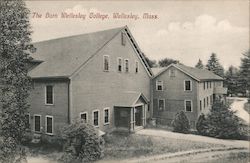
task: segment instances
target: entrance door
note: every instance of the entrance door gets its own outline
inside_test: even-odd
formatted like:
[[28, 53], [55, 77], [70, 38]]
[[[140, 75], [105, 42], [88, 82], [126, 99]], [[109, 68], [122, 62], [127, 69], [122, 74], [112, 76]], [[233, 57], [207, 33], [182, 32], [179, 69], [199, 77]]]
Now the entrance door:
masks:
[[142, 112], [143, 114], [142, 110], [143, 112], [142, 106], [137, 106], [139, 107], [135, 107], [135, 125], [138, 126], [142, 126]]

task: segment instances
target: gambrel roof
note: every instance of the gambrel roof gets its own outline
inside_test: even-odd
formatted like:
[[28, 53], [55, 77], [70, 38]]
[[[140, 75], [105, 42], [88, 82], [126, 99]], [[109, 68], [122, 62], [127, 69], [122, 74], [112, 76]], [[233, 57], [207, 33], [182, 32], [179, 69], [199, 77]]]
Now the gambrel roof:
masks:
[[[66, 37], [44, 41], [34, 43], [34, 47], [38, 50], [33, 54], [32, 53], [32, 57], [36, 61], [40, 61], [41, 63], [33, 69], [29, 71], [29, 76], [32, 78], [68, 78], [74, 74], [77, 71], [92, 58], [110, 41], [119, 33], [123, 30], [126, 32], [133, 46], [137, 46], [131, 34], [126, 26], [124, 27], [116, 28], [97, 32], [84, 34], [73, 36]], [[137, 52], [147, 72], [151, 75], [153, 75], [149, 67], [145, 61], [144, 57], [140, 50], [137, 51]], [[136, 50], [140, 47], [134, 47]]]
[[154, 78], [155, 78], [164, 72], [171, 67], [174, 67], [178, 69], [187, 75], [194, 79], [198, 81], [217, 80], [224, 80], [223, 78], [206, 69], [200, 69], [191, 67], [181, 64], [172, 64], [167, 67], [163, 68], [152, 68], [152, 72], [154, 73]]

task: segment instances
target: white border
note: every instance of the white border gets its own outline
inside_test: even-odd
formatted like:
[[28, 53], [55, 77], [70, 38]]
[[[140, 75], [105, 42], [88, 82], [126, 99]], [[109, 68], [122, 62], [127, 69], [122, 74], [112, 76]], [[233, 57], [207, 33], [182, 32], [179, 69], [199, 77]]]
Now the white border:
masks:
[[[36, 132], [40, 133], [41, 131], [42, 122], [41, 115], [39, 114], [35, 114], [32, 116], [34, 116], [33, 120], [34, 118], [34, 127], [33, 128], [34, 132]], [[40, 117], [40, 130], [39, 131], [35, 131], [35, 126], [36, 126], [35, 122], [35, 118], [36, 116]]]
[[81, 117], [82, 114], [86, 114], [86, 123], [88, 123], [88, 112], [80, 112], [79, 115], [79, 119], [82, 120]]
[[[47, 115], [45, 117], [45, 133], [48, 135], [53, 135], [54, 131], [54, 120], [53, 116]], [[47, 118], [52, 118], [52, 133], [48, 133], [47, 130]]]
[[[165, 109], [165, 99], [158, 99], [158, 107], [157, 105], [158, 111], [164, 111]], [[159, 109], [159, 101], [162, 100], [163, 100], [164, 104], [164, 106], [162, 110]]]
[[[129, 59], [124, 59], [124, 71], [125, 73], [129, 73], [130, 72], [130, 68]], [[128, 71], [126, 71], [126, 61], [128, 61]]]
[[[109, 107], [105, 107], [103, 110], [103, 124], [106, 125], [110, 124], [110, 108]], [[105, 122], [105, 111], [108, 110], [108, 122]]]
[[[50, 84], [46, 84], [45, 87], [45, 105], [54, 105], [55, 101], [53, 100], [55, 99], [54, 96], [54, 85]], [[52, 99], [53, 103], [51, 104], [47, 103], [47, 86], [52, 86]]]
[[[137, 61], [135, 61], [135, 73], [138, 74], [139, 72], [139, 62]], [[137, 71], [136, 73], [136, 69], [137, 67]]]
[[[163, 91], [164, 87], [163, 89], [163, 81], [161, 80], [156, 80], [156, 91]], [[161, 85], [157, 83], [160, 82], [162, 83], [161, 87], [162, 85], [162, 90], [158, 90], [158, 85]]]
[[[192, 91], [192, 80], [184, 80], [184, 91], [186, 92], [190, 91], [188, 92]], [[190, 90], [186, 90], [186, 84], [185, 86], [186, 82], [186, 81], [190, 81]]]
[[[103, 71], [105, 72], [109, 72], [110, 70], [110, 56], [108, 55], [103, 55]], [[105, 70], [105, 63], [104, 65], [105, 61], [104, 63], [105, 59], [105, 57], [109, 58], [108, 59], [108, 70]]]
[[[119, 57], [117, 59], [117, 72], [121, 73], [122, 71], [123, 73], [123, 58]], [[119, 59], [121, 59], [121, 70], [120, 72], [118, 68], [119, 66]]]
[[[97, 110], [93, 110], [92, 113], [92, 123], [94, 127], [98, 127], [100, 126], [100, 110], [96, 109]], [[94, 112], [98, 112], [98, 125], [96, 126], [94, 124]]]
[[[193, 104], [192, 100], [185, 100], [187, 99], [184, 100], [185, 112], [193, 112]], [[190, 101], [191, 103], [191, 111], [187, 111], [186, 108], [186, 101]]]

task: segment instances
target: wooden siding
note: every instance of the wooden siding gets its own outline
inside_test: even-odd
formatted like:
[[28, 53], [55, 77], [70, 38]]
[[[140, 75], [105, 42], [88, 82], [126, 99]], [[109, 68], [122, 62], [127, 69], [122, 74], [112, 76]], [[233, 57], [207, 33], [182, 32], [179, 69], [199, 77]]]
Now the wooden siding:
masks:
[[[130, 42], [127, 37], [126, 45], [125, 46], [121, 44], [121, 32], [116, 37], [111, 40], [103, 49], [99, 51], [97, 55], [90, 60], [80, 71], [71, 78], [71, 101], [72, 99], [71, 108], [71, 115], [72, 119], [79, 117], [79, 113], [84, 111], [88, 112], [88, 121], [91, 125], [93, 123], [92, 114], [92, 110], [98, 109], [100, 112], [100, 123], [99, 128], [105, 131], [114, 127], [114, 107], [117, 102], [122, 100], [118, 98], [124, 97], [121, 94], [125, 92], [130, 91], [140, 92], [144, 94], [149, 101], [150, 97], [150, 78], [138, 57]], [[103, 110], [106, 106], [110, 108], [110, 121], [109, 125], [103, 125]], [[108, 54], [110, 62], [109, 67], [109, 71], [107, 72], [103, 70], [103, 56]], [[118, 67], [117, 62], [118, 58], [123, 58], [123, 63], [122, 72], [118, 72]], [[125, 58], [129, 60], [129, 71], [130, 72], [126, 73], [124, 67], [124, 62]], [[135, 71], [136, 65], [136, 61], [139, 62], [139, 71], [137, 74]], [[150, 113], [145, 113], [148, 115]]]
[[[152, 80], [153, 98], [153, 115], [154, 117], [158, 117], [159, 121], [164, 124], [169, 124], [174, 117], [177, 112], [181, 111], [185, 111], [185, 103], [184, 105], [185, 100], [192, 100], [192, 112], [185, 112], [190, 121], [194, 124], [194, 121], [198, 120], [197, 119], [197, 105], [198, 85], [197, 81], [193, 79], [179, 70], [174, 67], [170, 67], [170, 68], [160, 75]], [[165, 110], [161, 111], [158, 111], [158, 99], [164, 99], [165, 101]], [[184, 91], [184, 81], [186, 80], [190, 80], [192, 84], [191, 83], [192, 88], [191, 91]], [[163, 81], [163, 91], [157, 91], [156, 88], [156, 81], [159, 80]], [[173, 68], [175, 71], [175, 77], [170, 77], [170, 72]]]
[[[53, 116], [54, 124], [54, 130], [56, 134], [59, 130], [60, 130], [62, 126], [68, 124], [68, 82], [60, 81], [51, 81], [41, 82], [37, 81], [33, 83], [33, 88], [31, 91], [29, 99], [30, 107], [29, 114], [30, 112], [31, 118], [31, 126], [32, 132], [34, 129], [34, 119], [32, 118], [34, 114], [42, 115], [41, 116], [41, 126], [44, 132], [45, 130], [45, 116], [48, 115]], [[54, 98], [54, 104], [52, 105], [46, 105], [45, 102], [45, 89], [46, 85], [51, 85], [53, 86]]]

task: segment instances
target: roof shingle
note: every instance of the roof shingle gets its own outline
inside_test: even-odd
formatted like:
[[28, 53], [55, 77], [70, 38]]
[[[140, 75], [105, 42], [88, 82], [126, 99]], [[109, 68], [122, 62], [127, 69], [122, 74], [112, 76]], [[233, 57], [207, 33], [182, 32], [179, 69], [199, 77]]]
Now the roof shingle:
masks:
[[44, 61], [29, 72], [29, 76], [32, 78], [55, 77], [67, 77], [71, 76], [73, 72], [77, 69], [89, 59], [100, 49], [117, 34], [125, 27], [116, 28], [97, 32], [79, 35], [61, 38], [45, 41], [34, 43], [34, 47], [38, 50], [31, 56], [36, 60]]

